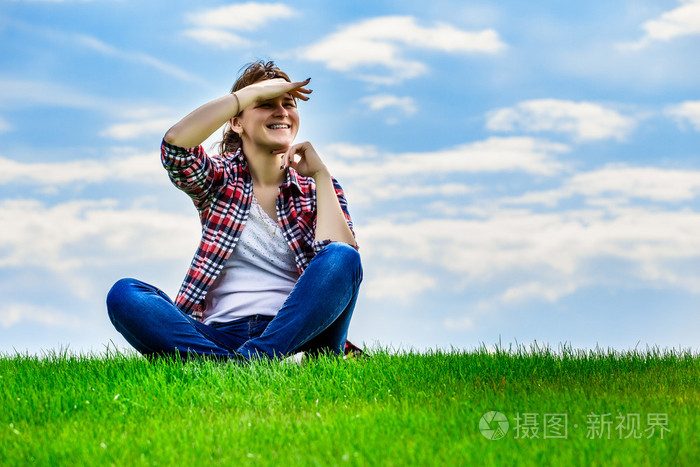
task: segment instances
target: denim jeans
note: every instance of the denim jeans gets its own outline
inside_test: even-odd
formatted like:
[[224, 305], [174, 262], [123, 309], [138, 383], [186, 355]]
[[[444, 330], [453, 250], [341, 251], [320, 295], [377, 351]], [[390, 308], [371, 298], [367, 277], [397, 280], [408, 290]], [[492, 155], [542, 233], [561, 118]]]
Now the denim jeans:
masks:
[[173, 355], [186, 359], [192, 356], [247, 359], [265, 357], [278, 358], [301, 351], [342, 353], [362, 278], [362, 269], [359, 252], [345, 243], [333, 242], [316, 254], [298, 280], [276, 317], [257, 315], [223, 324], [206, 325], [181, 312], [167, 295], [156, 287], [134, 279], [122, 279], [115, 284], [107, 295], [107, 306], [109, 318], [115, 327], [134, 348], [146, 356]]

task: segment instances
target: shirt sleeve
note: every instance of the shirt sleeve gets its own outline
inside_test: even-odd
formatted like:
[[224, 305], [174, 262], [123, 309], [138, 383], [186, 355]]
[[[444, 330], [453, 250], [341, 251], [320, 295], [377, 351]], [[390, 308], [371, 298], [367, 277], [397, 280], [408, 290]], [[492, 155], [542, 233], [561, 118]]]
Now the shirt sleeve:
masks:
[[[356, 238], [353, 226], [353, 222], [349, 213], [347, 200], [341, 185], [333, 176], [332, 179], [335, 191], [344, 216], [354, 238]], [[326, 246], [333, 242], [329, 239], [326, 239], [318, 241], [314, 241], [313, 245], [314, 253], [318, 253]], [[355, 245], [349, 245], [359, 251], [359, 246], [356, 241]]]
[[213, 187], [221, 183], [225, 175], [224, 167], [221, 160], [208, 156], [201, 145], [193, 148], [185, 148], [173, 145], [163, 140], [161, 146], [161, 161], [170, 179], [175, 186], [190, 196], [198, 210], [202, 211], [206, 207]]

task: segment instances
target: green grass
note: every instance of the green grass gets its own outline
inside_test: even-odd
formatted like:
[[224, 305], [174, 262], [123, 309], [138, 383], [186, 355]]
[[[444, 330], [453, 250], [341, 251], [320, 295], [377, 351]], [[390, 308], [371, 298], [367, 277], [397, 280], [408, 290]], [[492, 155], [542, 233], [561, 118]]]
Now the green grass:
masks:
[[[134, 355], [78, 356], [60, 352], [41, 357], [0, 355], [0, 465], [239, 465], [483, 465], [550, 464], [577, 465], [693, 465], [700, 456], [697, 437], [700, 432], [698, 377], [700, 373], [700, 356], [689, 352], [649, 349], [645, 352], [577, 351], [565, 347], [555, 351], [545, 348], [414, 353], [376, 352], [372, 358], [348, 361], [323, 356], [309, 361], [302, 367], [262, 361], [246, 367], [203, 361], [182, 364], [171, 360], [152, 363]], [[481, 415], [493, 410], [505, 413], [511, 426], [503, 439], [490, 441], [478, 431]], [[544, 438], [544, 414], [566, 414], [568, 431], [565, 438]], [[618, 416], [634, 418], [639, 413], [641, 438], [624, 438], [628, 430], [617, 431]], [[592, 436], [587, 423], [608, 412], [611, 416], [610, 436]], [[650, 414], [665, 414], [664, 431], [646, 432]], [[528, 416], [538, 428], [539, 439], [523, 438]], [[520, 438], [516, 438], [516, 416], [520, 414]]]

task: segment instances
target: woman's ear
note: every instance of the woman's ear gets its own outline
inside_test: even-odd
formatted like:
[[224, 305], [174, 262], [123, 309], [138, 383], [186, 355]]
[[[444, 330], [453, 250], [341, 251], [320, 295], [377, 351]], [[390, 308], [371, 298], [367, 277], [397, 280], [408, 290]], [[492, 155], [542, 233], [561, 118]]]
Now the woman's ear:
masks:
[[240, 134], [242, 130], [239, 117], [235, 116], [229, 120], [229, 123], [232, 129], [236, 132]]

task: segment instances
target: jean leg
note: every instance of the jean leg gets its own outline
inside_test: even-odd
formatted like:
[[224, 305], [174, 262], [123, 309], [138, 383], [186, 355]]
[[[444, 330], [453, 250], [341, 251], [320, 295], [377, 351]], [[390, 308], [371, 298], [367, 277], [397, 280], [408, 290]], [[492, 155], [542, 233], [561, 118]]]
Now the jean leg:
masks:
[[177, 355], [184, 359], [194, 355], [223, 358], [235, 357], [235, 349], [226, 345], [227, 338], [214, 328], [203, 324], [181, 312], [164, 292], [153, 286], [134, 279], [122, 279], [113, 286], [107, 297], [107, 306], [110, 319], [115, 327], [134, 348], [146, 356], [157, 355]]
[[346, 308], [334, 322], [327, 328], [314, 337], [298, 349], [297, 351], [309, 352], [313, 354], [320, 352], [328, 351], [338, 354], [343, 354], [349, 326], [357, 298], [357, 292]]
[[251, 339], [239, 348], [238, 352], [249, 358], [258, 356], [279, 357], [299, 351], [316, 337], [321, 336], [315, 343], [341, 354], [362, 278], [362, 270], [359, 252], [347, 244], [339, 242], [333, 242], [325, 247], [313, 258], [276, 316], [259, 337]]

